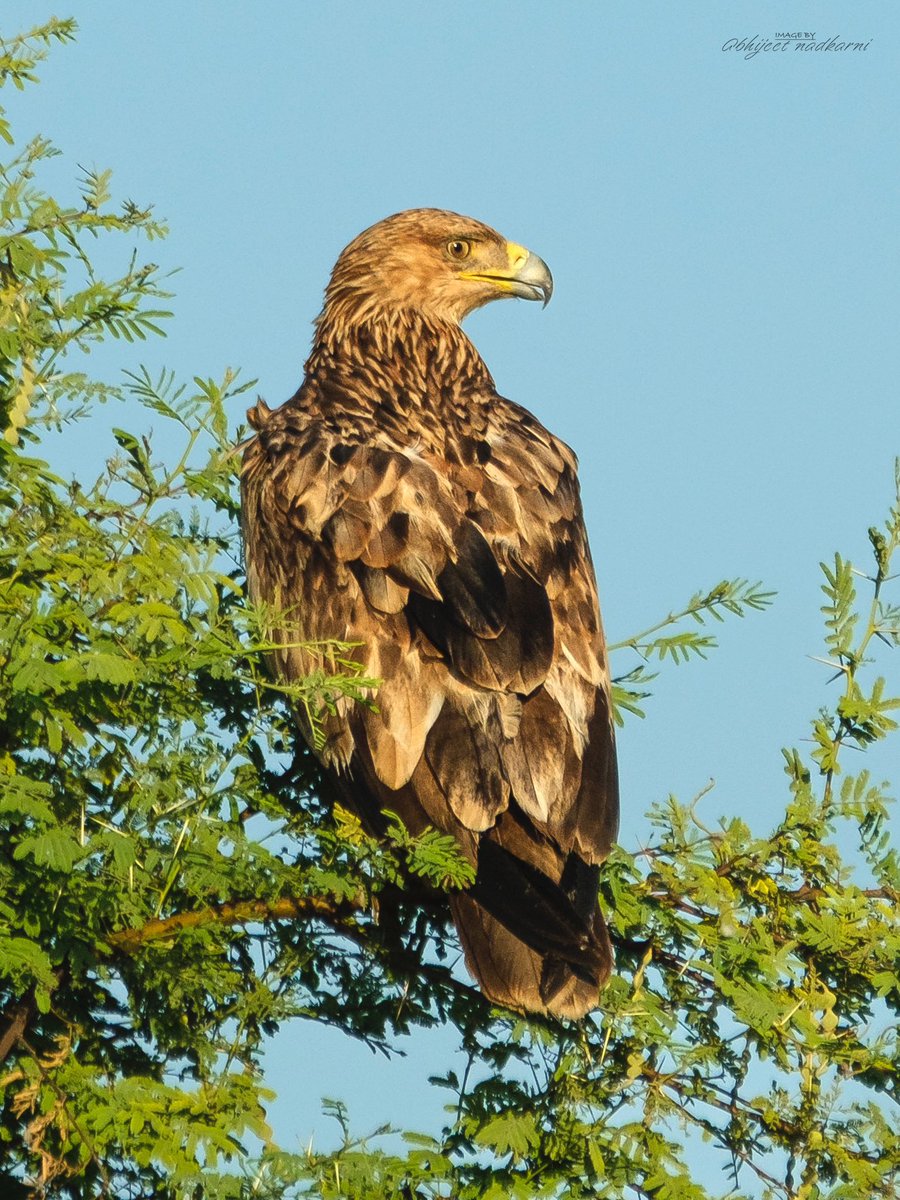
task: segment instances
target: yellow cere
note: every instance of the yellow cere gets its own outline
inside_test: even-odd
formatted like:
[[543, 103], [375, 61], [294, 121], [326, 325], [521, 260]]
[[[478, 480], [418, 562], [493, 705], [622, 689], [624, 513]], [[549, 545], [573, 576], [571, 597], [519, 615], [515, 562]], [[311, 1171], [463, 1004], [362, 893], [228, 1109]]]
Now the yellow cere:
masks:
[[529, 256], [529, 251], [521, 245], [509, 241], [506, 246], [510, 271], [514, 271], [520, 269], [524, 264]]

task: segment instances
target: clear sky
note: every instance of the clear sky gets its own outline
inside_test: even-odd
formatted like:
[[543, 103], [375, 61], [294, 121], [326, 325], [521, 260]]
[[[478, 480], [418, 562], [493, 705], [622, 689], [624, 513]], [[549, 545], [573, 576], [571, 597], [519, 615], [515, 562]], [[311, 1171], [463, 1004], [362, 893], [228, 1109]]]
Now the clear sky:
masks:
[[[579, 453], [586, 514], [610, 641], [623, 640], [726, 576], [759, 578], [779, 593], [774, 610], [717, 628], [722, 643], [709, 662], [665, 669], [645, 722], [630, 721], [620, 738], [624, 845], [649, 838], [646, 808], [671, 792], [686, 800], [715, 778], [702, 810], [707, 821], [737, 812], [764, 834], [786, 801], [779, 748], [808, 736], [808, 721], [825, 699], [826, 670], [808, 657], [820, 652], [819, 561], [839, 549], [868, 568], [866, 528], [882, 518], [891, 498], [894, 456], [900, 453], [897, 316], [900, 251], [900, 7], [888, 3], [556, 1], [276, 2], [154, 0], [143, 5], [76, 0], [56, 12], [77, 17], [78, 43], [54, 51], [38, 88], [4, 96], [17, 135], [45, 132], [65, 154], [53, 164], [53, 189], [63, 194], [81, 166], [114, 168], [116, 193], [154, 204], [173, 232], [151, 255], [174, 269], [175, 313], [167, 341], [140, 348], [143, 361], [191, 376], [239, 366], [273, 405], [296, 389], [330, 265], [356, 232], [395, 210], [423, 205], [451, 208], [486, 221], [546, 259], [557, 283], [552, 305], [494, 304], [467, 325], [503, 393], [530, 408]], [[439, 1126], [441, 1098], [425, 1086], [426, 1074], [445, 1069], [453, 1041], [436, 1032], [409, 1041], [407, 1059], [390, 1064], [328, 1032], [298, 1027], [281, 1034], [270, 1058], [270, 1078], [282, 1096], [272, 1115], [287, 1146], [328, 1134], [318, 1103], [323, 1094], [352, 1098], [351, 1116], [360, 1131], [387, 1119], [420, 1130]], [[781, 32], [867, 43], [865, 51], [788, 52], [724, 50], [728, 41]], [[3, 0], [0, 21], [7, 36], [50, 15], [37, 0]], [[104, 352], [104, 372], [135, 365], [135, 351], [123, 344]], [[73, 470], [100, 445], [96, 433], [69, 446]]]

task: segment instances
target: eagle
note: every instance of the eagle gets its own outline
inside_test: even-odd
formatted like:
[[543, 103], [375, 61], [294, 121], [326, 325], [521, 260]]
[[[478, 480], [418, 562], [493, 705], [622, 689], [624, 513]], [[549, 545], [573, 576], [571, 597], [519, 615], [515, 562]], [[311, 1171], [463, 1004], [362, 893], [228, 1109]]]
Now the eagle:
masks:
[[451, 836], [474, 870], [474, 884], [450, 894], [449, 903], [469, 969], [490, 1001], [514, 1010], [579, 1020], [595, 1006], [614, 963], [609, 935], [598, 905], [599, 872], [618, 830], [618, 787], [609, 671], [573, 451], [525, 409], [500, 395], [486, 365], [460, 325], [468, 313], [500, 297], [549, 302], [553, 279], [543, 259], [477, 220], [442, 210], [418, 209], [397, 213], [365, 230], [342, 251], [333, 270], [299, 390], [277, 410], [260, 401], [247, 415], [253, 430], [242, 463], [242, 525], [249, 594], [271, 616], [273, 670], [288, 681], [322, 668], [322, 644], [332, 639], [356, 645], [353, 656], [366, 676], [380, 680], [374, 705], [339, 698], [313, 738], [308, 722], [298, 718], [335, 795], [375, 834], [385, 829], [384, 810], [398, 815], [413, 835], [434, 828]]

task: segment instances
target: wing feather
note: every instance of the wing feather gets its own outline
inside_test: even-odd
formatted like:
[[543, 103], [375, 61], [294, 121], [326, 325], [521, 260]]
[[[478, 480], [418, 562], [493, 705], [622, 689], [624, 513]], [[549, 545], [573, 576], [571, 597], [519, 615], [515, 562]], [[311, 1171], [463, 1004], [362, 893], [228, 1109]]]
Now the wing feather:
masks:
[[448, 706], [433, 727], [425, 746], [425, 757], [451, 811], [462, 826], [476, 833], [489, 829], [508, 804], [510, 789], [503, 772], [497, 744], [472, 714]]
[[383, 681], [378, 690], [377, 709], [364, 711], [363, 724], [375, 774], [385, 787], [394, 791], [407, 784], [423, 754], [427, 738], [441, 712], [444, 702], [434, 664], [424, 662], [416, 652], [409, 652], [389, 670], [381, 663], [379, 673]]
[[504, 745], [502, 750], [504, 767], [518, 804], [530, 819], [537, 824], [555, 831], [562, 827], [573, 796], [577, 794], [581, 779], [582, 765], [566, 715], [545, 690], [541, 689], [524, 702], [518, 734], [515, 740]]

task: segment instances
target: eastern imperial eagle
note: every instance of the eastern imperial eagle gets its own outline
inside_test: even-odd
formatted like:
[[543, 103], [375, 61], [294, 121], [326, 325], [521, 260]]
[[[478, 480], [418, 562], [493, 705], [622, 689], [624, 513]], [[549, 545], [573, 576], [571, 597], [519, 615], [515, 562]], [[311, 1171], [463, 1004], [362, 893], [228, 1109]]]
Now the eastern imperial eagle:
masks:
[[477, 221], [447, 212], [423, 208], [396, 214], [364, 231], [341, 253], [330, 279], [302, 386], [274, 412], [260, 402], [248, 415], [256, 433], [245, 451], [242, 478], [244, 543], [250, 595], [282, 615], [274, 667], [287, 680], [307, 674], [322, 662], [296, 642], [337, 639], [361, 644], [355, 655], [368, 676], [381, 678], [376, 710], [346, 701], [325, 722], [325, 744], [317, 752], [341, 800], [377, 832], [381, 809], [396, 811], [414, 834], [432, 826], [451, 834], [476, 869], [476, 883], [449, 899], [468, 965], [487, 997], [510, 1008], [578, 1018], [594, 1007], [613, 966], [610, 940], [597, 903], [599, 868], [618, 829], [617, 779], [607, 660], [572, 451], [524, 409], [497, 394], [489, 370], [459, 325], [466, 314], [498, 297], [549, 300], [553, 280], [543, 260]]

